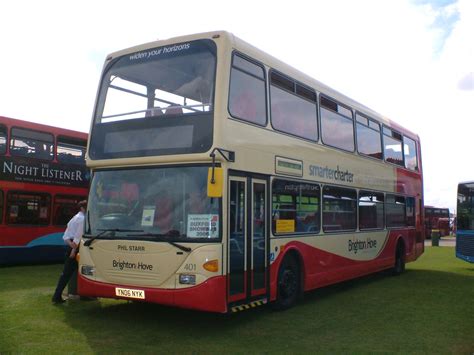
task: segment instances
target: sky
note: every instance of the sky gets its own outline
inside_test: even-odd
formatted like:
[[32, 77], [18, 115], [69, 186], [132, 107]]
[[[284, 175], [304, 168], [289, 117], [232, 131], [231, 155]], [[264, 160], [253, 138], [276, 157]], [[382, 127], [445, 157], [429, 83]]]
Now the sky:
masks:
[[226, 30], [407, 128], [421, 137], [424, 176], [425, 204], [455, 209], [457, 182], [474, 180], [474, 160], [471, 156], [474, 125], [474, 0], [336, 0], [248, 1], [230, 2], [215, 0], [190, 1], [186, 0], [160, 1], [85, 0], [78, 2], [43, 0], [2, 1], [0, 8], [0, 115], [87, 132], [89, 127], [102, 66], [107, 53], [150, 41], [206, 31]]

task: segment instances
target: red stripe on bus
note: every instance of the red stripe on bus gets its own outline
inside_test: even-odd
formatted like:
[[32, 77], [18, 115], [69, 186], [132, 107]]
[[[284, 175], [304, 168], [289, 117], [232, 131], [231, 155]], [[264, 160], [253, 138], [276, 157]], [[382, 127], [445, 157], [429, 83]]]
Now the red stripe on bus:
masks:
[[223, 275], [211, 278], [199, 285], [192, 287], [180, 289], [162, 289], [134, 286], [129, 286], [114, 284], [107, 284], [90, 280], [80, 275], [78, 277], [78, 292], [81, 296], [126, 299], [115, 296], [115, 288], [118, 287], [137, 289], [145, 291], [145, 300], [142, 301], [174, 306], [182, 308], [202, 310], [205, 311], [225, 313], [227, 311], [226, 296], [226, 279]]

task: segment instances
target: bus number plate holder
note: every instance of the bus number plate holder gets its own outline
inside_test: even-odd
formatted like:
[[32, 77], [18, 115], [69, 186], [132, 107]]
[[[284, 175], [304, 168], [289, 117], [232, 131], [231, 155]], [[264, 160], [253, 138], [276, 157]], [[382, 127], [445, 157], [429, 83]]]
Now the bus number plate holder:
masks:
[[115, 292], [116, 296], [129, 298], [140, 299], [145, 299], [145, 291], [143, 290], [131, 289], [125, 288], [121, 288], [115, 287]]

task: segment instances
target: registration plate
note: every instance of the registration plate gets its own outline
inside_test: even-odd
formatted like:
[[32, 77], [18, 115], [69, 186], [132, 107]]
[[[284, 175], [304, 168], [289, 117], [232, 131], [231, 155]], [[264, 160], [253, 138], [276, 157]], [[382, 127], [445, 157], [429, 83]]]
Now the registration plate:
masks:
[[138, 299], [145, 299], [145, 291], [143, 290], [132, 289], [124, 288], [120, 288], [116, 287], [115, 290], [116, 296], [123, 297]]

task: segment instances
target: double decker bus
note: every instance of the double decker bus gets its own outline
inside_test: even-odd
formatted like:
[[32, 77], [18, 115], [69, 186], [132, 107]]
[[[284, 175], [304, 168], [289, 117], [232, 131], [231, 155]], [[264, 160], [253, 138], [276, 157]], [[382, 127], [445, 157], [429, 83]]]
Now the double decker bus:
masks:
[[424, 251], [421, 149], [418, 136], [362, 105], [226, 32], [211, 32], [149, 43], [110, 54], [106, 59], [98, 92], [89, 141], [87, 164], [93, 170], [84, 238], [80, 248], [78, 291], [80, 295], [135, 300], [215, 312], [233, 312], [272, 302], [276, 309], [291, 307], [305, 291], [387, 269], [398, 275], [404, 271], [405, 263], [416, 260]]
[[435, 230], [439, 232], [439, 237], [448, 236], [450, 235], [450, 212], [448, 208], [439, 208], [431, 206], [425, 206], [424, 210], [425, 232], [425, 239], [431, 239], [431, 233]]
[[456, 256], [461, 259], [469, 262], [474, 263], [474, 181], [470, 182], [463, 182], [458, 184], [457, 195], [457, 207], [456, 230]]
[[64, 259], [65, 248], [62, 237], [66, 225], [71, 217], [77, 212], [76, 207], [77, 202], [87, 198], [90, 177], [84, 161], [88, 134], [0, 116], [0, 265], [47, 262], [56, 262]]

